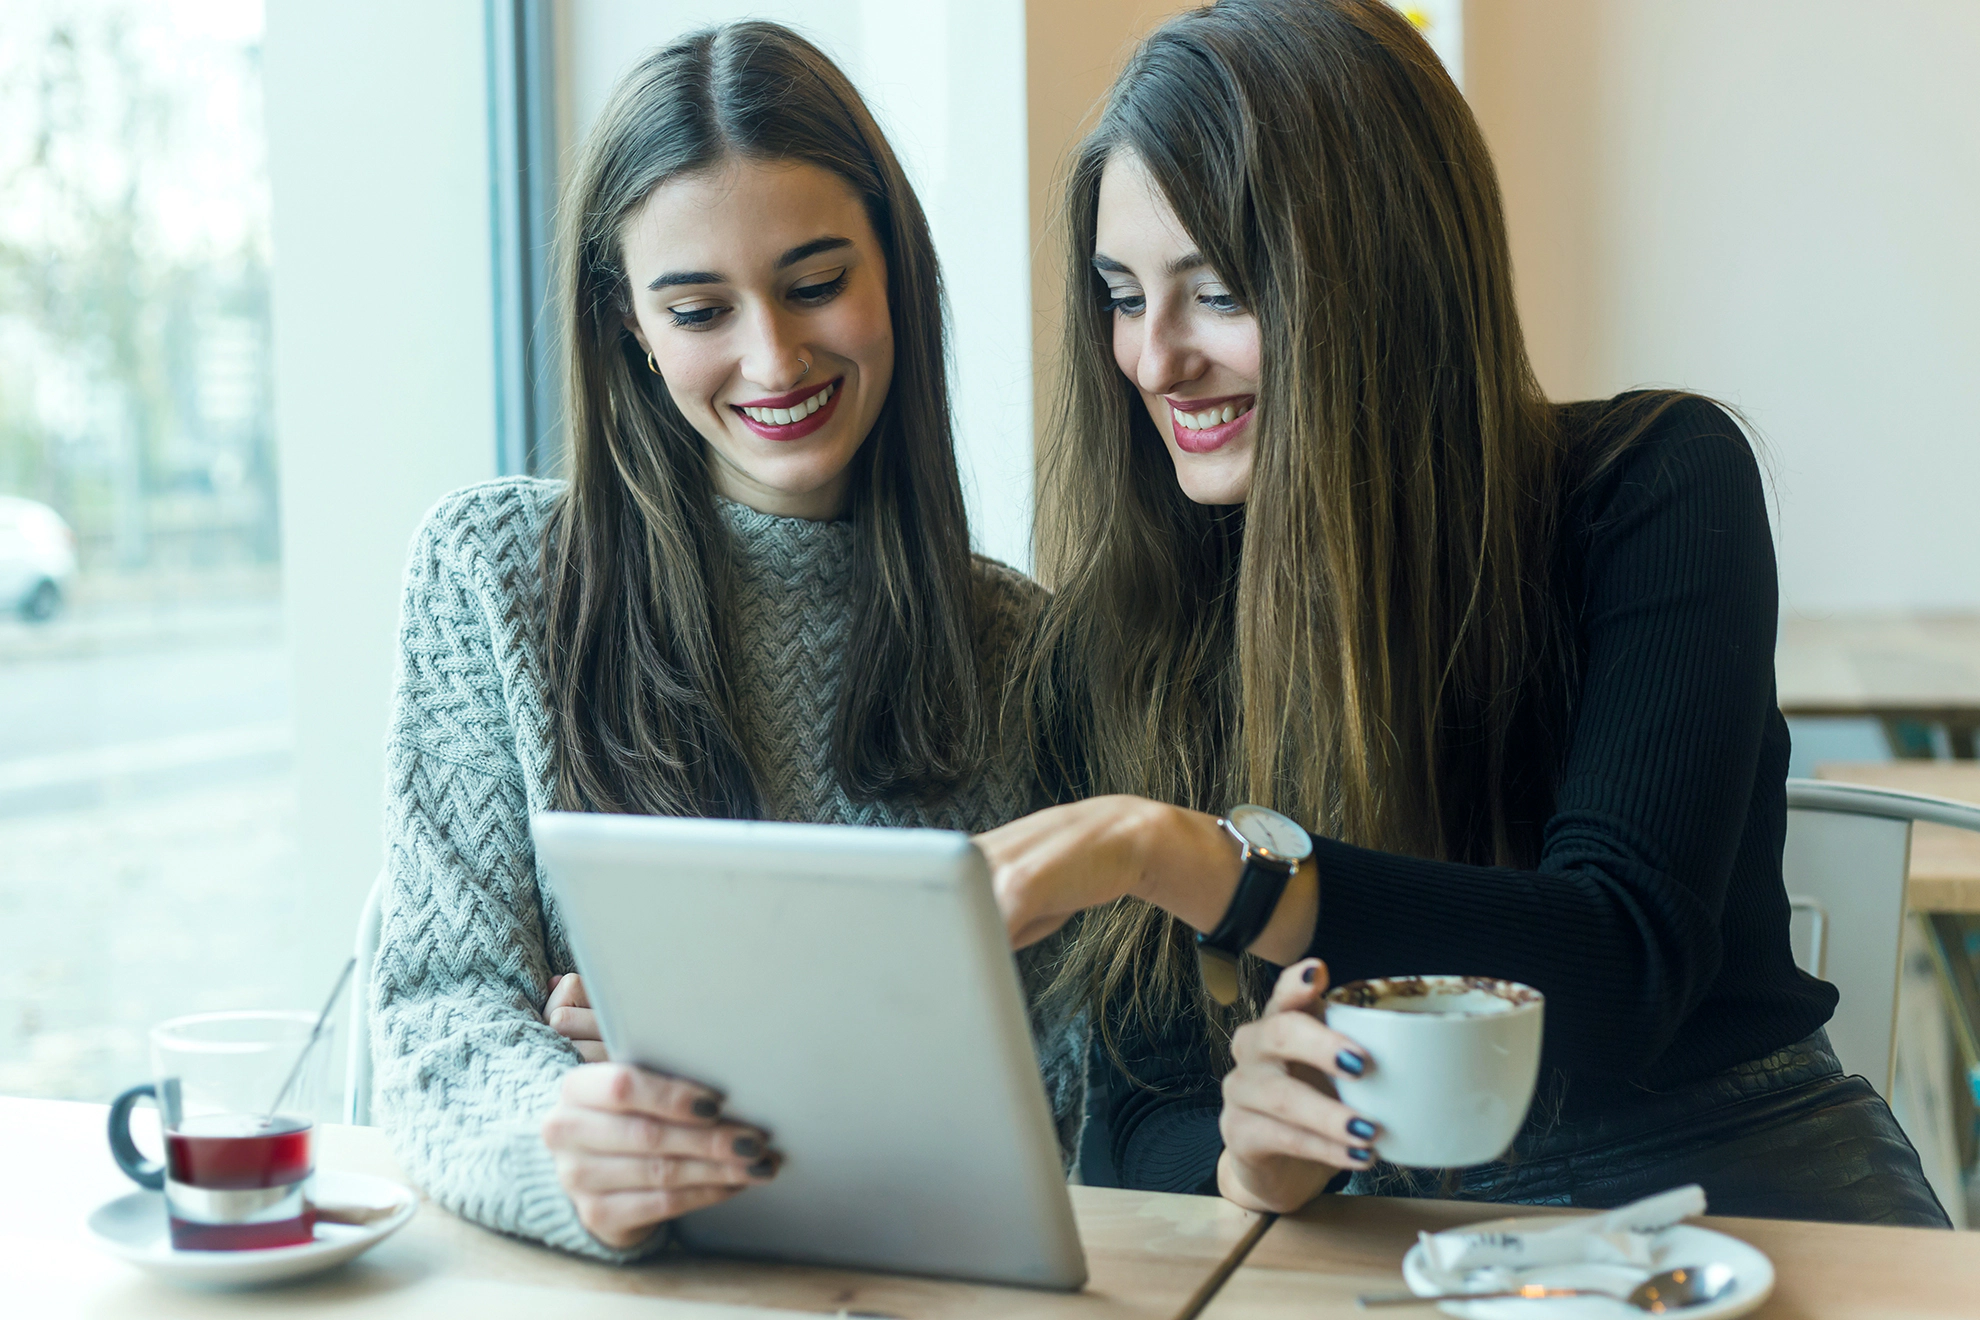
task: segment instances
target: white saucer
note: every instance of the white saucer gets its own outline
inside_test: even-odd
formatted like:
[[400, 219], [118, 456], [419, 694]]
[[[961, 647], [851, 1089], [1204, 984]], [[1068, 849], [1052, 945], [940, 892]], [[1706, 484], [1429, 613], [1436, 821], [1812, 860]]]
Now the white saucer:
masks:
[[217, 1287], [248, 1287], [297, 1278], [333, 1268], [355, 1258], [405, 1225], [417, 1210], [418, 1198], [406, 1187], [386, 1179], [361, 1174], [320, 1171], [314, 1175], [312, 1200], [318, 1205], [370, 1207], [389, 1212], [365, 1226], [318, 1222], [314, 1242], [290, 1247], [232, 1251], [179, 1251], [171, 1247], [163, 1193], [142, 1190], [106, 1202], [87, 1217], [87, 1230], [100, 1248], [156, 1275], [178, 1283]]
[[[1510, 1282], [1474, 1285], [1479, 1292], [1530, 1284], [1563, 1287], [1595, 1287], [1615, 1293], [1617, 1298], [1502, 1299], [1491, 1301], [1442, 1303], [1438, 1309], [1462, 1320], [1623, 1320], [1644, 1314], [1619, 1300], [1650, 1274], [1677, 1267], [1722, 1263], [1734, 1269], [1736, 1286], [1720, 1300], [1675, 1312], [1688, 1320], [1718, 1320], [1746, 1314], [1764, 1302], [1775, 1283], [1772, 1262], [1754, 1247], [1730, 1236], [1689, 1223], [1681, 1223], [1652, 1236], [1652, 1265], [1645, 1270], [1607, 1263], [1568, 1263], [1508, 1272]], [[1432, 1269], [1420, 1243], [1410, 1248], [1403, 1261], [1403, 1277], [1409, 1289], [1420, 1296], [1467, 1289], [1464, 1274]], [[1528, 1216], [1466, 1226], [1469, 1230], [1491, 1232], [1530, 1232], [1561, 1225], [1558, 1217]]]

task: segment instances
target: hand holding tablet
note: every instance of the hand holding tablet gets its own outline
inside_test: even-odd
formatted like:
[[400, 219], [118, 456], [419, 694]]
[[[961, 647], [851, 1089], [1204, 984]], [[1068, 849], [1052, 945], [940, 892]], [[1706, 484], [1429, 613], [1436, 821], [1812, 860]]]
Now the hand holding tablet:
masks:
[[766, 1134], [752, 1127], [720, 1120], [720, 1098], [706, 1088], [626, 1064], [586, 1063], [566, 1076], [559, 1103], [543, 1123], [543, 1137], [556, 1160], [559, 1177], [587, 1231], [609, 1247], [627, 1248], [645, 1239], [657, 1224], [720, 1202], [776, 1176], [777, 1161]]
[[604, 1062], [609, 1055], [580, 974], [564, 973], [552, 977], [550, 995], [543, 1009], [544, 1020], [559, 1034], [572, 1041], [586, 1063]]
[[548, 812], [532, 822], [547, 894], [567, 927], [582, 976], [558, 982], [545, 1016], [589, 1058], [603, 1037], [610, 1059], [574, 1069], [543, 1133], [582, 1221], [604, 1243], [630, 1247], [670, 1218], [683, 1245], [708, 1251], [1056, 1288], [1078, 1288], [1086, 1274], [1016, 967], [982, 854], [966, 835], [939, 831]]

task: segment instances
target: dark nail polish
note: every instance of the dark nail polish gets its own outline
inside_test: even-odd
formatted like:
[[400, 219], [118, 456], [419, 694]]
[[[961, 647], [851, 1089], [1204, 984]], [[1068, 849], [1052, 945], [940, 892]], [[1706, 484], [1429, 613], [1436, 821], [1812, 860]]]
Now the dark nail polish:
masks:
[[1366, 1163], [1371, 1162], [1371, 1151], [1365, 1147], [1355, 1147], [1348, 1150], [1348, 1154], [1350, 1158], [1360, 1163]]
[[749, 1165], [746, 1171], [751, 1177], [764, 1178], [774, 1175], [777, 1165], [776, 1160], [772, 1157], [766, 1156]]
[[720, 1104], [716, 1099], [706, 1096], [695, 1098], [691, 1105], [691, 1111], [695, 1117], [706, 1119], [713, 1119], [720, 1113]]
[[1374, 1125], [1365, 1119], [1356, 1117], [1349, 1120], [1346, 1126], [1348, 1132], [1351, 1136], [1365, 1140], [1372, 1139], [1376, 1131]]
[[760, 1140], [752, 1136], [740, 1136], [735, 1138], [732, 1144], [733, 1153], [738, 1157], [748, 1159], [753, 1159], [763, 1154], [763, 1147]]
[[1315, 981], [1318, 968], [1317, 965], [1309, 965], [1302, 973], [1301, 978], [1304, 983], [1311, 984]]
[[1366, 1060], [1361, 1056], [1349, 1050], [1344, 1049], [1337, 1053], [1336, 1060], [1337, 1066], [1343, 1071], [1353, 1076], [1361, 1076], [1366, 1070]]

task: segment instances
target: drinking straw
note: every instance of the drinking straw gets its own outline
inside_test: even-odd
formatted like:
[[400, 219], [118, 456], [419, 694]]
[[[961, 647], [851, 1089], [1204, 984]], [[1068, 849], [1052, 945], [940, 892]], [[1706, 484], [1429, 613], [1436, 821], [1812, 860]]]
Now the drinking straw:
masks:
[[264, 1124], [271, 1124], [276, 1112], [297, 1080], [312, 1049], [323, 1031], [332, 1010], [354, 969], [357, 959], [354, 955], [344, 965], [290, 1073], [276, 1096], [263, 1120]]

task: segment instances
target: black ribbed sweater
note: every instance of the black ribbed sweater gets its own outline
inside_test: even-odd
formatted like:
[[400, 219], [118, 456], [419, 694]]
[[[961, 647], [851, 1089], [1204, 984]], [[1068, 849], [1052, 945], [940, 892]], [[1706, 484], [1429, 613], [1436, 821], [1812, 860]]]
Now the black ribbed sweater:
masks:
[[[1580, 659], [1573, 727], [1533, 871], [1433, 862], [1315, 839], [1322, 912], [1309, 954], [1324, 959], [1335, 983], [1390, 973], [1458, 973], [1510, 978], [1547, 994], [1543, 1073], [1566, 1118], [1597, 1111], [1639, 1089], [1660, 1089], [1707, 1076], [1799, 1040], [1829, 1020], [1837, 992], [1794, 966], [1781, 873], [1788, 735], [1774, 696], [1777, 577], [1761, 478], [1749, 445], [1726, 414], [1701, 399], [1679, 402], [1568, 503], [1563, 521], [1564, 581]], [[1219, 1079], [1229, 1062], [1205, 1044], [1199, 1023], [1181, 1020], [1154, 1031], [1119, 1022], [1119, 1041], [1138, 1084], [1099, 1057], [1090, 1178], [1157, 1190], [1214, 1190]]]

